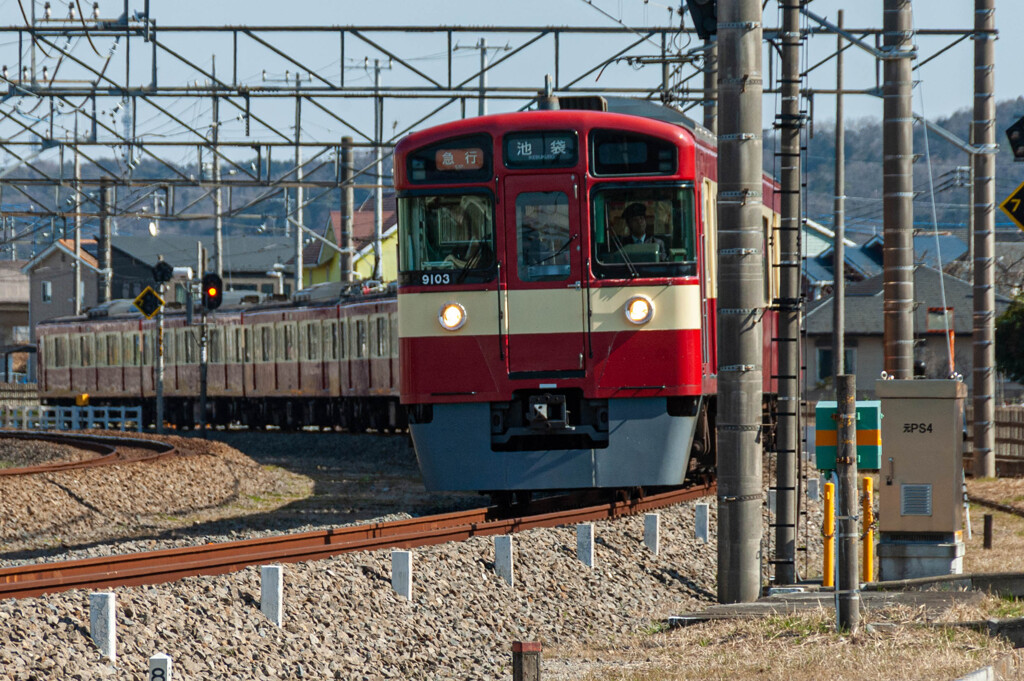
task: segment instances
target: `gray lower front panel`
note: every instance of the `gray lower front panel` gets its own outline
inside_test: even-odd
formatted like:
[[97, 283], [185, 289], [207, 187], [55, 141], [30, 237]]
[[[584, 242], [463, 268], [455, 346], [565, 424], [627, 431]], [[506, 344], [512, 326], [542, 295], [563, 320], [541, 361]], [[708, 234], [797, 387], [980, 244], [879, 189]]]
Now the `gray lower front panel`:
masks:
[[511, 452], [493, 452], [490, 447], [490, 408], [488, 404], [434, 405], [432, 423], [409, 425], [425, 484], [428, 490], [525, 490], [680, 485], [686, 473], [695, 422], [695, 417], [674, 417], [667, 414], [665, 398], [609, 399], [609, 447], [602, 449], [582, 449]]

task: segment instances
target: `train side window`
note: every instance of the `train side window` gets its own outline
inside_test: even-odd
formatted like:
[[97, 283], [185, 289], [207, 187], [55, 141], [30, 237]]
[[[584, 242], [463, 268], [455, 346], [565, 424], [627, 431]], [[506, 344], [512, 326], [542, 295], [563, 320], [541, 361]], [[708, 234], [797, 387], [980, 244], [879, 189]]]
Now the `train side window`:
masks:
[[356, 328], [354, 336], [355, 351], [354, 354], [357, 359], [366, 358], [368, 346], [367, 331], [367, 324], [366, 320], [356, 320]]
[[154, 339], [152, 331], [145, 331], [142, 335], [142, 360], [144, 365], [148, 366], [153, 364], [153, 355]]
[[88, 334], [83, 334], [80, 338], [80, 353], [82, 365], [84, 367], [91, 367], [93, 364], [93, 336]]
[[96, 334], [94, 338], [95, 348], [95, 366], [100, 367], [106, 366], [107, 361], [106, 338], [104, 334]]
[[252, 359], [252, 353], [251, 349], [253, 346], [252, 336], [254, 331], [248, 327], [243, 329], [243, 342], [241, 350], [242, 353], [241, 358], [246, 364], [251, 363]]
[[117, 334], [107, 334], [107, 366], [115, 367], [120, 366], [120, 340]]
[[566, 280], [570, 275], [570, 254], [571, 232], [569, 220], [568, 197], [564, 192], [530, 192], [519, 194], [516, 198], [516, 221], [519, 280], [527, 282]]
[[195, 344], [189, 329], [179, 329], [177, 332], [179, 345], [184, 351], [181, 359], [183, 364], [193, 364], [195, 361]]
[[292, 361], [296, 359], [296, 325], [292, 323], [282, 325], [283, 351], [283, 355], [282, 359], [286, 361]]
[[339, 359], [343, 360], [348, 358], [350, 354], [348, 350], [347, 339], [349, 335], [348, 332], [348, 320], [339, 320], [337, 327], [338, 331], [337, 339], [339, 354]]
[[381, 358], [389, 356], [389, 334], [388, 321], [386, 316], [381, 316], [376, 319], [376, 336], [375, 343], [377, 352], [376, 356]]
[[398, 319], [396, 314], [392, 315], [391, 328], [391, 357], [398, 357], [399, 340]]
[[59, 335], [54, 338], [54, 364], [55, 368], [63, 368], [67, 366], [67, 335]]
[[269, 325], [264, 325], [260, 327], [261, 345], [261, 361], [265, 363], [272, 361], [274, 354], [273, 331], [272, 327]]
[[210, 363], [222, 364], [222, 335], [220, 329], [214, 328], [209, 332], [209, 353], [208, 358]]
[[81, 334], [73, 334], [69, 336], [69, 361], [71, 367], [76, 368], [81, 366], [80, 344]]
[[318, 322], [311, 322], [306, 325], [307, 335], [307, 359], [311, 361], [321, 361], [319, 326]]
[[332, 320], [323, 320], [321, 327], [321, 331], [323, 354], [325, 360], [333, 361], [337, 359], [337, 329], [336, 322]]

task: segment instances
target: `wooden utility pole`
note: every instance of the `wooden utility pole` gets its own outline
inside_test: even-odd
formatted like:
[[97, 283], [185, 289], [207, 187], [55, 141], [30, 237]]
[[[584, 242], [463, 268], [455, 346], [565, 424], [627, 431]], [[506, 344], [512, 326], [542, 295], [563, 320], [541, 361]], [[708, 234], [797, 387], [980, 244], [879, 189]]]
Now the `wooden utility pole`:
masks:
[[722, 0], [718, 6], [719, 70], [719, 126], [718, 257], [720, 284], [718, 304], [718, 415], [717, 424], [719, 451], [718, 488], [719, 529], [718, 546], [718, 600], [723, 603], [754, 601], [760, 594], [763, 491], [762, 474], [762, 410], [763, 372], [762, 367], [765, 239], [762, 230], [762, 145], [761, 127], [763, 83], [762, 68], [762, 10], [759, 0]]

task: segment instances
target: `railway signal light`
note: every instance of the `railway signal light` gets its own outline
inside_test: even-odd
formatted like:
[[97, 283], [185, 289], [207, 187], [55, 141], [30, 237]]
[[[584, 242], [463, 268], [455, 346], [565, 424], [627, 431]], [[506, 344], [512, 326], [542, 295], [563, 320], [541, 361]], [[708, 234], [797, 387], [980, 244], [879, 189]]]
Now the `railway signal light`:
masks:
[[1014, 157], [1014, 161], [1024, 161], [1024, 116], [1009, 127], [1006, 132]]
[[204, 308], [208, 311], [212, 311], [221, 305], [223, 293], [223, 286], [221, 277], [215, 273], [208, 273], [203, 276], [202, 283], [202, 300]]
[[170, 281], [173, 277], [173, 267], [167, 262], [161, 259], [153, 268], [153, 275], [154, 281], [160, 284]]

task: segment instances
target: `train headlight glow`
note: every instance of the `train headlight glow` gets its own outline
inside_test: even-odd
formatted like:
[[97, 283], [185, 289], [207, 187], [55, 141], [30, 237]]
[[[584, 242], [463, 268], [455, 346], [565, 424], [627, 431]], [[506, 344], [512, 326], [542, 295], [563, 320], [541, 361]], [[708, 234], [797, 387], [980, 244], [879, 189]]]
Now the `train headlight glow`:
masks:
[[461, 304], [454, 302], [450, 302], [444, 304], [440, 309], [438, 315], [438, 319], [441, 326], [445, 329], [450, 331], [454, 331], [460, 328], [465, 324], [467, 316], [466, 310]]
[[646, 296], [639, 295], [631, 298], [626, 304], [624, 310], [627, 320], [634, 324], [639, 325], [645, 324], [653, 318], [654, 312], [654, 306], [652, 301]]

